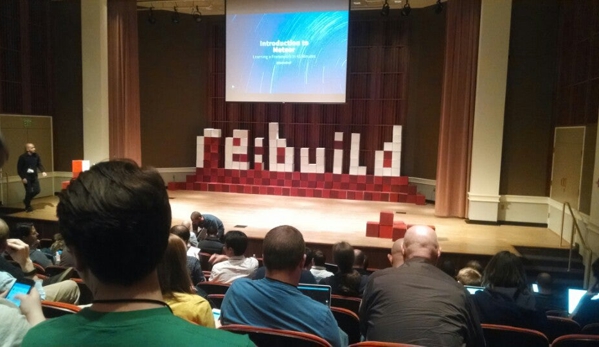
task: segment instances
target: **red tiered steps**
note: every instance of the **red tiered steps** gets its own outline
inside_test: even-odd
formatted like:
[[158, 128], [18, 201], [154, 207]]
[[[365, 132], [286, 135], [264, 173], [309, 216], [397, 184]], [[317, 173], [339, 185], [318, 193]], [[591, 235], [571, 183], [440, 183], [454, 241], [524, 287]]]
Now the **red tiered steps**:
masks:
[[[404, 176], [394, 177], [386, 177], [370, 175], [358, 175], [323, 173], [278, 172], [261, 170], [235, 170], [220, 168], [196, 168], [196, 175], [188, 175], [185, 182], [168, 182], [168, 190], [190, 190], [288, 196], [311, 197], [392, 202], [411, 202], [421, 205], [425, 204], [424, 196], [416, 193], [416, 187], [408, 185], [408, 177]], [[389, 232], [389, 238], [392, 233], [392, 228]]]
[[[393, 221], [394, 213], [391, 211], [382, 211], [380, 213], [379, 222], [368, 221], [366, 227], [366, 236], [369, 237], [388, 238], [394, 241], [404, 237], [407, 230], [414, 225], [410, 224], [406, 225], [403, 221]], [[434, 230], [435, 230], [435, 226], [429, 225]]]

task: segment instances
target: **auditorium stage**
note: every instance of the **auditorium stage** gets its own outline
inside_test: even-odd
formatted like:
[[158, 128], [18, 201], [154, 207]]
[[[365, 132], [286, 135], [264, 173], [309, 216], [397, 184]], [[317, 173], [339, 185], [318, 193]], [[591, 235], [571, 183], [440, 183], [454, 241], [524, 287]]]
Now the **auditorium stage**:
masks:
[[[365, 237], [366, 221], [379, 221], [379, 212], [385, 210], [395, 212], [395, 221], [403, 221], [407, 224], [424, 224], [435, 225], [443, 252], [448, 253], [489, 256], [503, 250], [517, 253], [513, 246], [560, 248], [559, 236], [547, 228], [506, 225], [490, 225], [468, 224], [463, 219], [434, 217], [434, 205], [417, 206], [413, 204], [297, 197], [190, 191], [168, 191], [173, 213], [173, 224], [177, 224], [186, 218], [195, 210], [216, 215], [223, 221], [226, 231], [235, 228], [243, 231], [252, 239], [261, 240], [269, 229], [282, 224], [288, 224], [296, 227], [302, 232], [307, 243], [316, 244], [324, 248], [337, 242], [344, 240], [357, 247], [368, 249], [379, 249], [379, 253], [384, 254], [392, 244], [392, 240]], [[57, 196], [34, 199], [32, 204], [35, 210], [31, 213], [17, 212], [7, 215], [11, 219], [25, 218], [49, 222], [56, 221]], [[247, 226], [243, 228], [235, 226]]]

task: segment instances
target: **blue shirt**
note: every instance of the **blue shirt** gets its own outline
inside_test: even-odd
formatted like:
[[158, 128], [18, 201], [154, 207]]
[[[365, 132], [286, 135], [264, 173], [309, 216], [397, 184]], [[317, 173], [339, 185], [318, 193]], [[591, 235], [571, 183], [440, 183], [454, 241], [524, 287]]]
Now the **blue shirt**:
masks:
[[267, 278], [259, 280], [252, 280], [243, 278], [235, 281], [228, 290], [221, 306], [221, 321], [223, 325], [230, 324], [240, 324], [310, 333], [323, 338], [336, 347], [347, 346], [347, 335], [338, 328], [337, 323], [331, 311], [327, 306], [312, 299], [302, 293], [295, 287], [289, 284]]
[[221, 220], [215, 216], [210, 214], [202, 214], [204, 221], [201, 225], [202, 228], [206, 228], [207, 229], [211, 227], [217, 230], [217, 234], [219, 239], [222, 240], [225, 232], [224, 230], [224, 226]]

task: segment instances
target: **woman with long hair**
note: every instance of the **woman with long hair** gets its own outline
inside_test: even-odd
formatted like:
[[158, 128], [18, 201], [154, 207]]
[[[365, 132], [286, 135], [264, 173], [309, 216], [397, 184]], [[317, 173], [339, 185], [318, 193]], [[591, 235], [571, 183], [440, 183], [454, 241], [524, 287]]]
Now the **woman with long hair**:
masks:
[[545, 312], [537, 311], [535, 307], [535, 297], [528, 288], [524, 267], [521, 261], [516, 255], [504, 250], [496, 254], [489, 262], [483, 273], [482, 284], [486, 289], [476, 292], [473, 296], [473, 300], [478, 312], [481, 323], [507, 325], [547, 332], [547, 320]]
[[162, 293], [165, 301], [170, 307], [174, 314], [193, 323], [204, 326], [214, 328], [215, 324], [210, 304], [202, 297], [196, 294], [193, 288], [188, 270], [186, 264], [186, 246], [183, 240], [175, 234], [169, 234], [168, 245], [162, 260], [159, 264], [157, 270]]
[[338, 268], [338, 272], [333, 276], [322, 279], [319, 283], [329, 285], [331, 286], [333, 294], [348, 296], [361, 297], [369, 276], [362, 275], [357, 271], [353, 267], [355, 256], [353, 247], [348, 242], [338, 242], [333, 247], [333, 259]]

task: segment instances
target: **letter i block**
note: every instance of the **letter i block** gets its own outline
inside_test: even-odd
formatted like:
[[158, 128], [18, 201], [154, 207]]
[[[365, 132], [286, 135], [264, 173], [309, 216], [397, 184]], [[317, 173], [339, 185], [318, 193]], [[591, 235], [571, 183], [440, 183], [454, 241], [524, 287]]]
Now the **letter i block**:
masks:
[[380, 212], [380, 225], [383, 226], [392, 226], [393, 224], [394, 213], [391, 211], [384, 211]]

